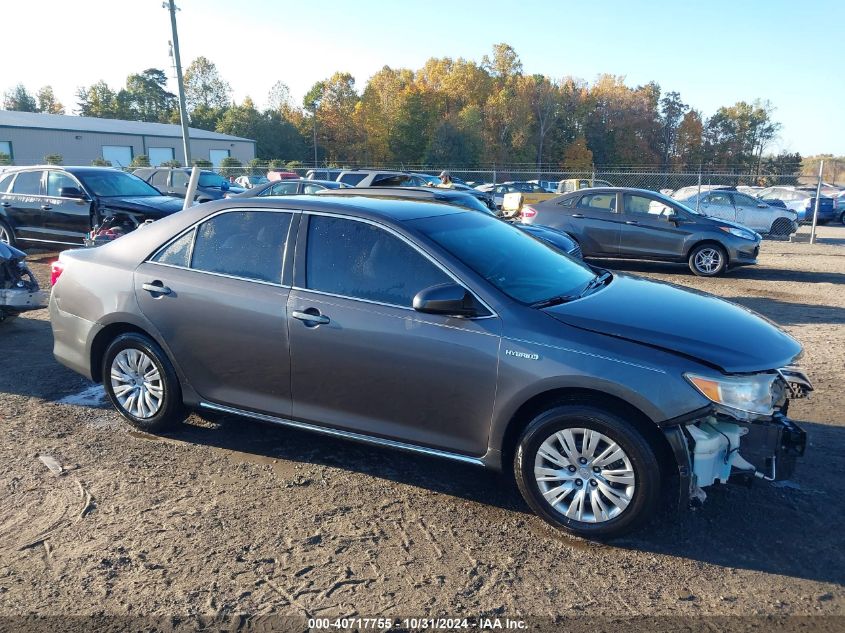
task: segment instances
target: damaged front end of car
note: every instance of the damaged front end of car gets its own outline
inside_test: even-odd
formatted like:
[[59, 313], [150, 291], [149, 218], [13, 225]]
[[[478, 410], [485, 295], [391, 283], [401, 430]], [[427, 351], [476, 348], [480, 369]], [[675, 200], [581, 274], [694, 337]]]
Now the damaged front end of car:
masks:
[[25, 253], [5, 243], [0, 242], [0, 322], [6, 321], [24, 311], [39, 309], [46, 307], [49, 297], [48, 293], [40, 289], [36, 279], [25, 263]]
[[145, 218], [142, 214], [126, 213], [115, 213], [108, 215], [85, 236], [84, 243], [86, 247], [95, 247], [112, 241], [145, 225], [155, 220]]
[[778, 370], [748, 375], [714, 377], [686, 373], [685, 378], [703, 395], [710, 400], [712, 404], [664, 427], [663, 431], [672, 448], [678, 465], [680, 502], [696, 508], [706, 500], [705, 488], [714, 484], [732, 482], [749, 484], [754, 480], [779, 481], [792, 477], [798, 457], [803, 456], [806, 445], [806, 433], [787, 416], [790, 400], [808, 397], [813, 388], [807, 376], [797, 367], [789, 366]]

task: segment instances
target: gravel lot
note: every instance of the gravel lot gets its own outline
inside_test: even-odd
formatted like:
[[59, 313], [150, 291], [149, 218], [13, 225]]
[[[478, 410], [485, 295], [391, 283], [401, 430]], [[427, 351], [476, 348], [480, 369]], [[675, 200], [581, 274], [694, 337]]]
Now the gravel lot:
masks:
[[[803, 364], [817, 387], [812, 399], [794, 404], [791, 411], [809, 433], [808, 453], [788, 485], [725, 486], [712, 491], [703, 509], [668, 518], [623, 541], [601, 546], [559, 535], [530, 513], [505, 478], [467, 466], [382, 450], [233, 418], [191, 417], [184, 429], [162, 438], [131, 431], [102, 399], [101, 391], [54, 361], [47, 311], [26, 314], [0, 328], [0, 421], [6, 437], [0, 446], [0, 615], [38, 614], [219, 615], [246, 613], [321, 616], [554, 616], [578, 614], [623, 617], [658, 614], [845, 615], [845, 500], [845, 227], [821, 227], [820, 244], [764, 242], [759, 266], [734, 271], [721, 279], [696, 279], [684, 266], [615, 262], [612, 267], [714, 293], [762, 313], [798, 338], [807, 347]], [[33, 270], [46, 285], [53, 253], [34, 252], [29, 255]], [[64, 472], [54, 475], [39, 456], [54, 457]]]

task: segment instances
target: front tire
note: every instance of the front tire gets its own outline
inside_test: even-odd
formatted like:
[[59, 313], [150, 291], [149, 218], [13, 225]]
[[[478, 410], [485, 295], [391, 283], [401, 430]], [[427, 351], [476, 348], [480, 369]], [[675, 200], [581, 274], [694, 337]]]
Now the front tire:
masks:
[[726, 250], [718, 244], [707, 243], [696, 246], [690, 253], [688, 260], [689, 267], [695, 275], [705, 277], [712, 277], [717, 276], [726, 270], [728, 260]]
[[531, 421], [519, 439], [514, 460], [514, 472], [520, 492], [534, 512], [555, 527], [580, 537], [591, 538], [615, 537], [630, 531], [655, 515], [660, 498], [661, 484], [660, 467], [653, 448], [637, 429], [622, 417], [593, 406], [571, 404], [557, 406], [542, 413]]
[[175, 371], [160, 346], [147, 336], [135, 332], [119, 335], [108, 347], [104, 356], [102, 379], [107, 394], [113, 405], [128, 422], [140, 430], [152, 433], [160, 432], [173, 427], [185, 419], [186, 412], [182, 399], [181, 389]]

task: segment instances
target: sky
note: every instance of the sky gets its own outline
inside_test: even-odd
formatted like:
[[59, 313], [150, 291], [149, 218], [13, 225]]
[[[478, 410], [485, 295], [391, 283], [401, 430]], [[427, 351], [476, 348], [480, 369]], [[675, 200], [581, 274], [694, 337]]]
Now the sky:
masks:
[[[845, 10], [844, 0], [656, 0], [591, 2], [554, 0], [438, 0], [322, 0], [308, 3], [279, 0], [177, 0], [177, 19], [183, 68], [201, 54], [213, 61], [232, 88], [236, 102], [249, 95], [261, 107], [272, 85], [280, 80], [288, 85], [297, 104], [314, 83], [340, 70], [353, 74], [359, 91], [383, 65], [419, 69], [429, 57], [459, 57], [479, 61], [498, 42], [507, 42], [519, 53], [525, 73], [541, 73], [558, 80], [570, 75], [591, 82], [601, 73], [621, 74], [632, 87], [655, 80], [664, 91], [678, 91], [683, 100], [707, 116], [738, 101], [770, 100], [782, 129], [772, 151], [845, 155], [845, 66], [841, 49]], [[21, 81], [31, 93], [49, 83], [70, 114], [76, 109], [75, 89], [103, 79], [113, 88], [123, 87], [127, 75], [155, 66], [175, 76], [167, 49], [171, 36], [169, 15], [159, 0], [8, 0], [3, 3], [3, 61], [0, 72], [0, 92]]]

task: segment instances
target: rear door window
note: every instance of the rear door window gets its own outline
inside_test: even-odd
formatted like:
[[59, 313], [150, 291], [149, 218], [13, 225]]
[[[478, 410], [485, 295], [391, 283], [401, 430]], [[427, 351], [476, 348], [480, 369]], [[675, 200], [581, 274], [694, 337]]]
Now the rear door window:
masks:
[[367, 174], [349, 173], [339, 178], [339, 181], [350, 186], [355, 186], [359, 184], [365, 177], [366, 179]]
[[306, 288], [346, 297], [406, 307], [411, 307], [415, 295], [421, 290], [434, 285], [452, 282], [451, 278], [432, 262], [402, 240], [383, 229], [368, 223], [348, 219], [314, 215], [309, 218], [306, 259]]
[[19, 172], [12, 187], [12, 193], [23, 195], [40, 195], [42, 192], [41, 187], [42, 171], [32, 171], [28, 172]]
[[167, 181], [168, 171], [164, 170], [159, 170], [154, 173], [149, 181], [151, 185], [155, 187], [161, 191], [165, 191], [167, 188]]
[[389, 187], [412, 186], [419, 185], [412, 176], [398, 174], [377, 174], [374, 178], [371, 184], [376, 187]]
[[729, 194], [725, 193], [711, 193], [704, 199], [707, 204], [718, 206], [733, 206]]
[[237, 211], [220, 214], [204, 222], [198, 227], [191, 260], [191, 268], [202, 271], [222, 274], [252, 280], [280, 284], [281, 280], [285, 245], [292, 217], [290, 213], [263, 211]]
[[8, 174], [4, 176], [0, 177], [0, 193], [6, 193], [11, 183], [14, 176], [14, 173]]
[[597, 193], [595, 194], [588, 194], [581, 197], [577, 206], [581, 208], [611, 212], [615, 212], [616, 208], [616, 193]]
[[270, 196], [289, 195], [296, 194], [298, 189], [299, 183], [296, 181], [282, 181], [264, 190], [260, 195], [263, 196]]

